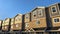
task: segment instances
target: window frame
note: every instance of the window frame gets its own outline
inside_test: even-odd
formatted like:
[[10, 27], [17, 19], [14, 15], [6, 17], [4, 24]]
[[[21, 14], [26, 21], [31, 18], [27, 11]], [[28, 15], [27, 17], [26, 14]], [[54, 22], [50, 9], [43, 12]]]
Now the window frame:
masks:
[[[41, 16], [43, 16], [43, 9], [39, 9], [41, 10], [38, 10], [38, 14], [39, 18]], [[40, 15], [40, 14], [41, 14], [42, 15]]]
[[[56, 6], [52, 6], [51, 8], [51, 12], [54, 13], [57, 13], [57, 8], [56, 10], [57, 7]], [[53, 12], [53, 9], [52, 8], [55, 7], [56, 12]]]
[[[54, 23], [59, 23], [60, 21], [60, 18], [55, 18], [53, 20]], [[57, 20], [58, 19], [59, 19], [59, 22]], [[56, 19], [56, 22], [55, 21]]]

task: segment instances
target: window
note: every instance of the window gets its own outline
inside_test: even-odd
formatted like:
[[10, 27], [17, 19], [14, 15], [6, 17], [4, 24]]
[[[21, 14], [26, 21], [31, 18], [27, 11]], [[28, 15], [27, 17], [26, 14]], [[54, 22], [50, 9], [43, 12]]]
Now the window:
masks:
[[40, 21], [38, 20], [37, 19], [36, 24], [40, 24]]
[[6, 26], [5, 29], [7, 28]]
[[55, 22], [59, 22], [59, 18], [55, 18], [54, 21]]
[[38, 10], [38, 15], [42, 16], [42, 9], [40, 10]]
[[15, 17], [17, 18], [14, 20], [18, 21], [22, 19], [20, 17]]
[[28, 18], [29, 14], [24, 15], [26, 16], [26, 20]]
[[18, 24], [16, 24], [16, 27], [18, 27]]
[[25, 17], [28, 18], [28, 16]]
[[33, 16], [36, 17], [36, 12], [37, 11], [33, 12]]
[[13, 28], [13, 26], [10, 27]]
[[1, 28], [4, 29], [4, 27]]
[[27, 27], [29, 27], [29, 24], [27, 23], [24, 25]]
[[56, 12], [56, 7], [52, 7], [52, 12]]
[[10, 23], [13, 24], [13, 22]]

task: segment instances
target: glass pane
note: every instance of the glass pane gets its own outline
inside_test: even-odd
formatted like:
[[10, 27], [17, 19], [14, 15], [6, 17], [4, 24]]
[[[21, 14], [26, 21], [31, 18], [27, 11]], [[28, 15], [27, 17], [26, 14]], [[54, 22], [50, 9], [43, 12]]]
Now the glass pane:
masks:
[[54, 6], [52, 9], [53, 12], [56, 12], [56, 10]]

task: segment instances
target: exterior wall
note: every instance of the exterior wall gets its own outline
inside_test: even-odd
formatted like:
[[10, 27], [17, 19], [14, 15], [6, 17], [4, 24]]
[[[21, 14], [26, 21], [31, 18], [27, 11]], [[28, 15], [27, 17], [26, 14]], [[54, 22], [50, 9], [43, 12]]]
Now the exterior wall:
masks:
[[25, 29], [29, 29], [29, 23], [31, 19], [30, 15], [31, 16], [30, 12], [29, 14], [28, 12], [26, 15], [25, 13], [24, 21], [25, 25]]
[[[23, 15], [20, 14], [18, 14], [14, 18], [11, 18], [11, 22], [10, 22], [10, 19], [9, 18], [5, 19], [2, 24], [2, 30], [8, 30], [9, 28], [9, 24], [11, 25], [11, 30], [20, 30], [25, 28], [22, 27], [24, 25], [26, 30], [28, 29], [29, 31], [31, 30], [34, 30], [34, 28], [38, 28], [39, 29], [39, 28], [46, 28], [47, 26], [52, 25], [53, 28], [51, 28], [52, 30], [54, 29], [54, 31], [53, 32], [56, 32], [56, 30], [60, 28], [60, 4], [55, 4], [55, 5], [52, 5], [48, 7], [48, 11], [46, 15], [46, 8], [44, 7], [44, 8], [39, 8], [38, 7], [34, 9], [31, 13], [28, 13], [24, 15], [24, 20], [23, 17], [22, 17]], [[56, 10], [56, 12], [52, 12], [52, 8], [55, 7]], [[54, 22], [54, 19], [58, 18], [59, 20], [58, 20], [59, 22]], [[43, 32], [47, 34], [51, 32]], [[0, 21], [0, 27], [1, 27], [1, 21]], [[50, 23], [49, 22], [47, 22], [48, 20], [50, 20]], [[49, 23], [48, 25], [46, 24]], [[49, 15], [48, 14], [49, 13]], [[47, 16], [49, 16], [47, 17]], [[50, 23], [52, 23], [50, 24]], [[57, 27], [59, 27], [57, 28]], [[31, 29], [29, 30], [29, 29]], [[46, 20], [47, 20], [47, 21]], [[23, 22], [24, 22], [24, 23]], [[11, 24], [10, 24], [11, 23]], [[23, 23], [23, 24], [22, 24]], [[25, 25], [24, 24], [25, 24]], [[54, 27], [55, 27], [55, 28]], [[44, 31], [44, 30], [43, 31]], [[40, 32], [40, 31], [39, 31]], [[42, 32], [42, 31], [41, 31]], [[52, 32], [52, 31], [51, 31]]]
[[14, 18], [11, 18], [11, 29], [13, 32], [14, 28]]
[[25, 17], [24, 22], [30, 22], [30, 13], [26, 14], [25, 13]]
[[3, 22], [2, 27], [2, 29], [8, 31], [9, 27], [10, 18], [6, 18]]
[[14, 17], [15, 19], [14, 26], [14, 30], [21, 30], [22, 26], [22, 15], [18, 14]]
[[[54, 4], [56, 5], [53, 5], [48, 8], [49, 10], [50, 17], [55, 17], [60, 15], [59, 12], [58, 4]], [[56, 12], [53, 12], [52, 9], [54, 6], [56, 10]]]
[[53, 27], [59, 27], [60, 25], [60, 21], [58, 22], [54, 22], [54, 19], [58, 18], [59, 20], [60, 18], [60, 17], [56, 17], [52, 18], [52, 23]]
[[[58, 4], [56, 4], [49, 6], [49, 9], [48, 7], [49, 12], [50, 16], [49, 14], [50, 18], [50, 19], [52, 23], [51, 22], [53, 28], [54, 27], [59, 27], [60, 25], [59, 26], [60, 22], [59, 24], [60, 21], [58, 22], [56, 22], [55, 24], [54, 19], [57, 18], [60, 20], [60, 13], [59, 6]], [[54, 6], [56, 10], [56, 12], [53, 12], [52, 9]]]
[[[31, 17], [32, 21], [29, 23], [29, 28], [43, 28], [47, 27], [47, 26], [46, 22], [47, 24], [46, 19], [45, 8], [38, 8], [36, 9], [31, 12]], [[40, 23], [37, 23], [38, 22]]]
[[45, 18], [41, 18], [40, 20], [39, 18], [40, 24], [35, 23], [37, 22], [37, 20], [33, 20], [35, 21], [30, 22], [29, 27], [34, 28], [42, 28], [47, 27], [46, 24], [46, 19]]

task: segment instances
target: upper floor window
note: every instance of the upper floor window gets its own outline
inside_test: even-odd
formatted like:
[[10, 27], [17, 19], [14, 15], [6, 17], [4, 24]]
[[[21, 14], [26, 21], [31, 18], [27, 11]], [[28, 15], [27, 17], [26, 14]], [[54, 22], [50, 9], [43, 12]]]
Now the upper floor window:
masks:
[[37, 11], [33, 12], [33, 17], [36, 17], [36, 12]]
[[28, 16], [25, 17], [28, 18]]
[[29, 14], [26, 14], [25, 17], [27, 20], [29, 18]]
[[52, 7], [52, 12], [56, 12], [56, 7]]
[[14, 19], [17, 21], [21, 20], [21, 16], [20, 18], [19, 16]]
[[55, 22], [59, 22], [59, 18], [55, 18], [54, 21]]
[[42, 10], [43, 9], [39, 10], [38, 11], [38, 15], [42, 16], [43, 15]]

